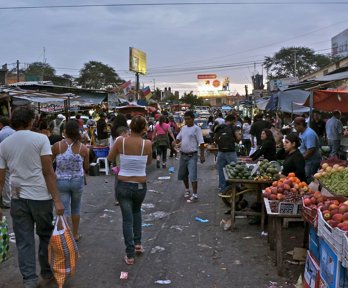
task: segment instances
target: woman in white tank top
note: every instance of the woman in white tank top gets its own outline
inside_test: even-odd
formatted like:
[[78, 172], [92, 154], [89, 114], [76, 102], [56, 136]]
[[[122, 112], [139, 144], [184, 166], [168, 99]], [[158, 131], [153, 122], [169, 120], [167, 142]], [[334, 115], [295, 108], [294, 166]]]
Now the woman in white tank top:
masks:
[[135, 254], [140, 254], [144, 252], [141, 242], [142, 227], [141, 206], [146, 194], [146, 165], [151, 164], [152, 158], [152, 143], [148, 140], [144, 140], [142, 136], [147, 130], [145, 117], [140, 116], [134, 116], [130, 124], [131, 134], [126, 138], [122, 137], [118, 137], [108, 155], [108, 161], [114, 161], [117, 156], [120, 155], [120, 169], [117, 178], [118, 182], [116, 190], [116, 197], [119, 202], [123, 219], [123, 234], [126, 247], [126, 255], [124, 258], [126, 264], [130, 265], [134, 264]]

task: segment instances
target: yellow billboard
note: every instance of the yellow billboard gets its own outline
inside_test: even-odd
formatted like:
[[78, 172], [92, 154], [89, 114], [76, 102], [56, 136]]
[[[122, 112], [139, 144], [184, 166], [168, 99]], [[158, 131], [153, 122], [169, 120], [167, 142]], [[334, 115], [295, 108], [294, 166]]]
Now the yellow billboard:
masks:
[[146, 53], [136, 48], [132, 47], [130, 47], [129, 50], [129, 70], [131, 71], [145, 75], [146, 73]]

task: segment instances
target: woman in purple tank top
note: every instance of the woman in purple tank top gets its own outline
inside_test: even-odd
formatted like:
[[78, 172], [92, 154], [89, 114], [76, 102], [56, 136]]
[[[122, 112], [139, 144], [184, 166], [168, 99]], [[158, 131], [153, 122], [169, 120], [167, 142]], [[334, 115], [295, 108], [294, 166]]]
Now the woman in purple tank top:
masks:
[[56, 143], [52, 147], [53, 158], [56, 162], [56, 170], [57, 184], [61, 199], [63, 203], [65, 211], [65, 215], [68, 217], [68, 221], [72, 223], [72, 229], [73, 235], [76, 241], [80, 240], [79, 230], [81, 199], [83, 190], [85, 173], [88, 173], [89, 165], [89, 155], [87, 147], [79, 141], [81, 137], [79, 125], [76, 121], [68, 121], [65, 126], [64, 134], [66, 138]]

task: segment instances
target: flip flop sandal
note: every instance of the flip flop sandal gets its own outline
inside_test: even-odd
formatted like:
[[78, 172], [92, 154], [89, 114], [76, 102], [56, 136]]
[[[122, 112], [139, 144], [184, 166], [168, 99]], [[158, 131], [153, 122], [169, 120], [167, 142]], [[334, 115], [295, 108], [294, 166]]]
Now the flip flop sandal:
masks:
[[134, 258], [129, 258], [126, 256], [128, 255], [124, 256], [124, 260], [127, 265], [133, 265], [134, 263]]
[[139, 255], [143, 254], [145, 250], [144, 249], [142, 245], [135, 245], [135, 253]]
[[77, 239], [74, 239], [77, 244], [82, 238], [82, 235], [79, 234]]

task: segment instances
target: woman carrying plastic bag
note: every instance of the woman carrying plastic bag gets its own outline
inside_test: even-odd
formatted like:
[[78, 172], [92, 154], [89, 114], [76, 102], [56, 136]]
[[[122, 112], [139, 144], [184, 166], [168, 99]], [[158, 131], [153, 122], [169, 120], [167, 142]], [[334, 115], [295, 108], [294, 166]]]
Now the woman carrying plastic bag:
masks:
[[[64, 216], [57, 216], [55, 224], [53, 233], [51, 237], [48, 249], [49, 261], [51, 269], [58, 284], [59, 288], [62, 288], [64, 283], [68, 277], [74, 276], [76, 267], [76, 262], [79, 256], [78, 248], [74, 239], [71, 231]], [[61, 226], [62, 230], [59, 230]]]

